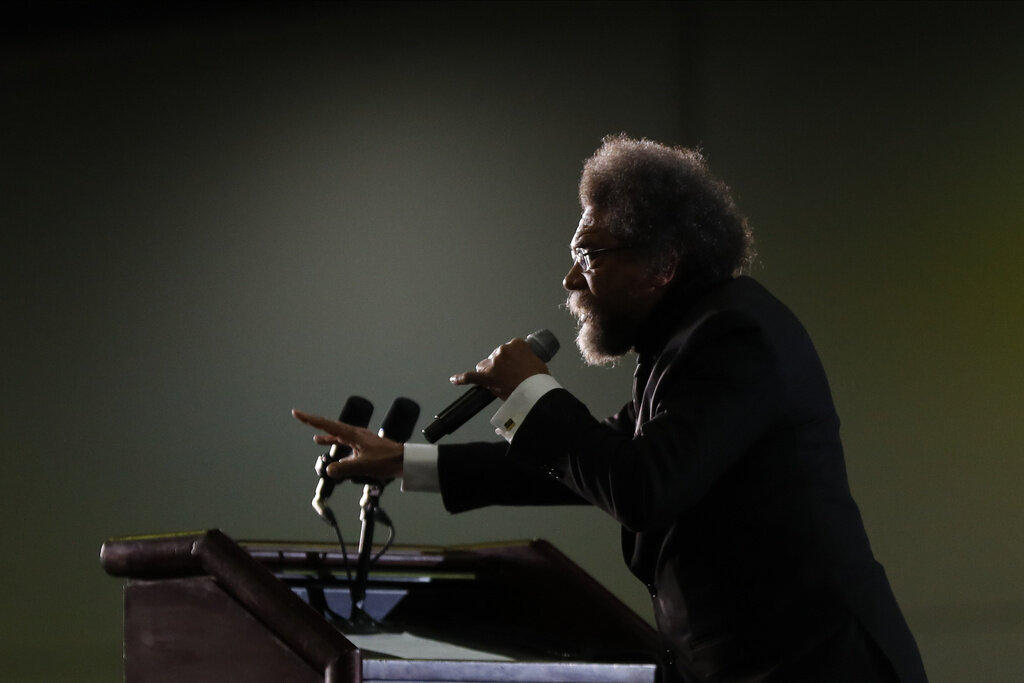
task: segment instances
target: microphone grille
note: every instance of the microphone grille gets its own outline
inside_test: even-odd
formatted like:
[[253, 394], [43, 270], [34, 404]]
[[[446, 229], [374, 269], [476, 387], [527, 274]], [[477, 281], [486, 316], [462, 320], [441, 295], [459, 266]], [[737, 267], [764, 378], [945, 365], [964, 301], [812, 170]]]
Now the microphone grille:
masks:
[[560, 347], [559, 343], [555, 336], [547, 329], [540, 329], [527, 336], [526, 340], [529, 344], [535, 355], [545, 362], [549, 361], [556, 353]]
[[368, 400], [360, 396], [353, 395], [348, 398], [339, 416], [339, 421], [359, 427], [365, 427], [369, 424], [374, 408], [372, 403]]
[[394, 400], [384, 418], [379, 431], [380, 435], [401, 443], [407, 441], [411, 436], [420, 413], [420, 407], [415, 401], [400, 396]]

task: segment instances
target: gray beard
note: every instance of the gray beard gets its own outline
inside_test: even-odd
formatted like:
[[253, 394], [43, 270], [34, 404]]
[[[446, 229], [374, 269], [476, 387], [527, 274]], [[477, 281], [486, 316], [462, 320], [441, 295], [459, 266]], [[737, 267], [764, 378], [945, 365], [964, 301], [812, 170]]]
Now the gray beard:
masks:
[[608, 350], [601, 331], [594, 322], [584, 322], [579, 324], [575, 342], [585, 363], [590, 366], [608, 366], [613, 365], [627, 353], [628, 349], [619, 353]]
[[582, 296], [577, 293], [571, 293], [567, 299], [566, 306], [577, 321], [577, 335], [575, 341], [584, 361], [590, 366], [599, 366], [612, 365], [628, 353], [632, 347], [632, 343], [628, 338], [628, 325], [619, 324], [595, 313], [591, 305], [579, 302]]

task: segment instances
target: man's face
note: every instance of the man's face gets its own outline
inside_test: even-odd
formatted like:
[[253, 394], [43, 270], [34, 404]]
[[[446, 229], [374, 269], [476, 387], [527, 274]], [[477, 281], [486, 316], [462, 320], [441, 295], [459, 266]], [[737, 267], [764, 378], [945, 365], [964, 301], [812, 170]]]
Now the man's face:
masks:
[[592, 365], [607, 364], [626, 354], [635, 345], [638, 330], [663, 292], [664, 280], [653, 273], [639, 252], [609, 232], [598, 212], [586, 206], [570, 245], [574, 258], [578, 250], [589, 252], [605, 251], [593, 254], [586, 270], [577, 258], [562, 282], [568, 292], [567, 307], [578, 323], [577, 344], [586, 362]]

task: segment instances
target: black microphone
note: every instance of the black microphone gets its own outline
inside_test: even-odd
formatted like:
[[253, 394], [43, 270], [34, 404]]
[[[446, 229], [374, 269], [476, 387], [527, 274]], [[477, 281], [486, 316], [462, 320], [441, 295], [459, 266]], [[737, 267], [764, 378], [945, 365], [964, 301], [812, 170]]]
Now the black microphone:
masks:
[[378, 434], [379, 436], [400, 443], [407, 442], [413, 432], [420, 413], [420, 406], [414, 401], [407, 398], [399, 397], [394, 400], [382, 421]]
[[[392, 403], [383, 419], [377, 435], [400, 443], [404, 443], [409, 440], [413, 432], [420, 413], [420, 406], [414, 401], [408, 398], [398, 397]], [[352, 480], [357, 483], [374, 483], [380, 481], [372, 478], [357, 477]]]
[[[322, 502], [330, 496], [336, 483], [326, 474], [327, 465], [347, 457], [351, 452], [351, 447], [339, 444], [333, 444], [330, 451], [320, 455], [315, 464], [315, 470], [320, 479], [312, 503], [313, 507], [321, 517], [325, 517], [326, 513]], [[373, 412], [373, 404], [365, 398], [358, 396], [350, 396], [339, 415], [338, 421], [358, 427], [364, 427], [368, 425]]]
[[[434, 421], [422, 431], [428, 443], [434, 443], [444, 436], [453, 432], [495, 400], [495, 396], [482, 386], [473, 386], [458, 399], [436, 415]], [[548, 362], [559, 349], [559, 343], [553, 334], [547, 329], [540, 329], [525, 337], [532, 351], [544, 362]]]
[[[365, 613], [364, 606], [375, 525], [379, 517], [387, 525], [393, 527], [386, 514], [380, 507], [380, 499], [385, 487], [390, 480], [382, 480], [371, 478], [353, 478], [353, 482], [364, 483], [363, 495], [360, 501], [361, 511], [360, 515], [361, 527], [358, 549], [359, 553], [357, 563], [356, 578], [350, 589], [352, 608], [350, 623], [355, 632], [372, 632], [377, 630], [376, 625]], [[410, 399], [399, 397], [394, 400], [383, 420], [378, 433], [380, 437], [403, 443], [409, 439], [413, 431], [420, 412], [420, 406]]]

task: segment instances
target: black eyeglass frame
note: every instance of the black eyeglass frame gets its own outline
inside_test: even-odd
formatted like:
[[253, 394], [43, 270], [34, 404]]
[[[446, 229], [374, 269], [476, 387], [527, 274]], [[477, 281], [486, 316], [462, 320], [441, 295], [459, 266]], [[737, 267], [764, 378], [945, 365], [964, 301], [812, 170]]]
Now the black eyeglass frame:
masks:
[[583, 272], [588, 272], [592, 270], [591, 258], [596, 255], [609, 252], [628, 250], [635, 248], [629, 245], [622, 246], [592, 249], [575, 248], [570, 251], [575, 264], [578, 264]]

